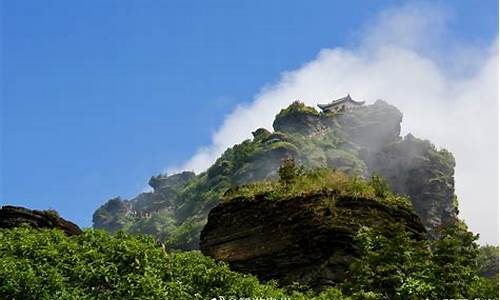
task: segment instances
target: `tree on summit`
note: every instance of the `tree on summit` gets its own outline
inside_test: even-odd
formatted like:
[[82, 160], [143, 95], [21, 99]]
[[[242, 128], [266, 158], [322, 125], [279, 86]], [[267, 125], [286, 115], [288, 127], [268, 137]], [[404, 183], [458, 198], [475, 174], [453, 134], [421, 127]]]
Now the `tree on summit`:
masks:
[[278, 171], [279, 175], [279, 181], [283, 184], [287, 185], [293, 183], [297, 177], [301, 176], [303, 172], [302, 168], [297, 166], [295, 162], [294, 158], [287, 158], [285, 159], [284, 159]]

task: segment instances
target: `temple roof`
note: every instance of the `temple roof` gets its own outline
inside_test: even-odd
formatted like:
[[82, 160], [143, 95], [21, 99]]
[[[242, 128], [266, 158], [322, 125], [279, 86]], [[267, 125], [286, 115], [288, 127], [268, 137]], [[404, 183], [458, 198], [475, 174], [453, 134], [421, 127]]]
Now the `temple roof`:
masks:
[[357, 105], [362, 105], [366, 102], [364, 101], [357, 101], [353, 100], [349, 94], [347, 96], [333, 101], [327, 104], [318, 104], [318, 107], [322, 109], [327, 109], [331, 107], [334, 107], [338, 105], [346, 102], [350, 102]]

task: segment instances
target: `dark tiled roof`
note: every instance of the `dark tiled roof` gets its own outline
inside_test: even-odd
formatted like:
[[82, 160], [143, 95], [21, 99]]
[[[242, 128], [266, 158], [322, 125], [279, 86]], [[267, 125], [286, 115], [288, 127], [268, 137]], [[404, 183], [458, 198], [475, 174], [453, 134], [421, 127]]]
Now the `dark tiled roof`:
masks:
[[349, 94], [347, 96], [333, 101], [327, 104], [318, 104], [318, 107], [322, 109], [324, 109], [336, 106], [342, 103], [349, 102], [353, 103], [357, 105], [362, 105], [366, 102], [364, 101], [356, 101], [351, 98]]

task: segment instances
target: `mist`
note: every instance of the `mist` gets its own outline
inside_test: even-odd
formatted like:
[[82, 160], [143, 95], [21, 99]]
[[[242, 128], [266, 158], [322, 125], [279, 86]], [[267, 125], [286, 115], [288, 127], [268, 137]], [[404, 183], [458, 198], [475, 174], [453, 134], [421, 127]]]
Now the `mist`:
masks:
[[459, 198], [460, 215], [467, 223], [472, 231], [480, 233], [480, 243], [498, 244], [497, 236], [498, 174], [497, 170], [498, 134], [498, 38], [486, 44], [473, 44], [466, 41], [457, 41], [449, 36], [448, 27], [451, 18], [449, 13], [442, 7], [430, 5], [406, 5], [384, 11], [361, 27], [354, 46], [320, 50], [316, 57], [297, 69], [283, 72], [277, 82], [264, 86], [250, 104], [238, 106], [223, 122], [212, 138], [211, 144], [201, 148], [183, 165], [168, 168], [169, 173], [182, 170], [202, 171], [209, 167], [225, 149], [250, 137], [252, 131], [260, 127], [271, 129], [274, 117], [279, 111], [297, 99], [311, 106], [345, 96], [348, 92], [356, 100], [365, 100], [369, 104], [380, 98], [399, 108], [403, 113], [402, 134], [411, 133], [419, 138], [428, 139], [439, 148], [446, 148], [454, 154], [456, 161], [456, 192]]

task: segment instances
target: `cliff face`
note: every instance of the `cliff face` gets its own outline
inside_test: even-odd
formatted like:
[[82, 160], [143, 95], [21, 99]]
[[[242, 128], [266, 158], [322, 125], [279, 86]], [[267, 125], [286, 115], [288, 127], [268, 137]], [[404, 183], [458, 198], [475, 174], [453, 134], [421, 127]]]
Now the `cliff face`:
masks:
[[143, 193], [131, 200], [113, 199], [94, 213], [94, 227], [113, 231], [118, 229], [151, 234], [167, 242], [172, 248], [193, 249], [198, 247], [199, 234], [205, 223], [209, 211], [217, 205], [225, 190], [238, 185], [276, 178], [278, 169], [284, 158], [291, 157], [307, 169], [327, 167], [368, 178], [375, 172], [387, 178], [391, 187], [395, 191], [409, 196], [418, 214], [429, 231], [450, 219], [456, 218], [457, 210], [454, 192], [454, 158], [447, 150], [437, 150], [430, 142], [409, 136], [402, 138], [399, 132], [403, 114], [395, 107], [380, 100], [371, 105], [366, 105], [345, 113], [321, 113], [312, 108], [297, 102], [284, 109], [277, 115], [273, 125], [274, 133], [262, 128], [253, 132], [253, 138], [226, 150], [222, 156], [205, 172], [197, 175], [187, 172], [170, 176], [160, 175], [149, 180], [154, 192]]
[[42, 228], [50, 229], [54, 228], [62, 230], [68, 235], [77, 235], [82, 233], [81, 229], [77, 225], [58, 216], [56, 212], [32, 210], [23, 207], [9, 206], [4, 206], [0, 208], [0, 228], [6, 228], [6, 229], [18, 227], [23, 225], [27, 225], [37, 229]]
[[418, 238], [424, 238], [425, 230], [419, 218], [411, 209], [398, 205], [389, 205], [381, 201], [363, 197], [341, 196], [329, 190], [283, 200], [279, 199], [269, 199], [263, 194], [251, 199], [242, 197], [226, 203], [222, 203], [213, 209], [208, 216], [208, 222], [201, 234], [200, 248], [204, 254], [229, 263], [233, 270], [253, 274], [264, 280], [276, 279], [282, 286], [296, 282], [307, 285], [316, 290], [321, 290], [337, 283], [342, 282], [354, 257], [358, 256], [353, 237], [361, 226], [387, 228], [392, 224], [401, 223]]
[[378, 173], [388, 179], [393, 190], [398, 193], [407, 195], [411, 198], [414, 208], [429, 231], [443, 224], [456, 218], [458, 211], [454, 189], [454, 172], [455, 162], [451, 153], [445, 150], [436, 150], [430, 142], [419, 140], [408, 134], [403, 140], [388, 145], [372, 155], [365, 158], [370, 170]]
[[301, 164], [310, 168], [323, 167], [333, 167], [349, 173], [368, 177], [372, 174], [378, 174], [387, 178], [393, 191], [410, 197], [416, 211], [429, 231], [448, 221], [456, 218], [458, 211], [454, 189], [454, 172], [455, 162], [452, 154], [444, 149], [438, 150], [428, 141], [416, 138], [410, 134], [404, 138], [400, 137], [401, 124], [403, 115], [397, 108], [378, 99], [373, 105], [363, 106], [349, 112], [334, 114], [315, 113], [308, 108], [295, 103], [280, 113], [273, 124], [275, 130], [290, 136], [289, 141], [298, 148], [296, 157]]

